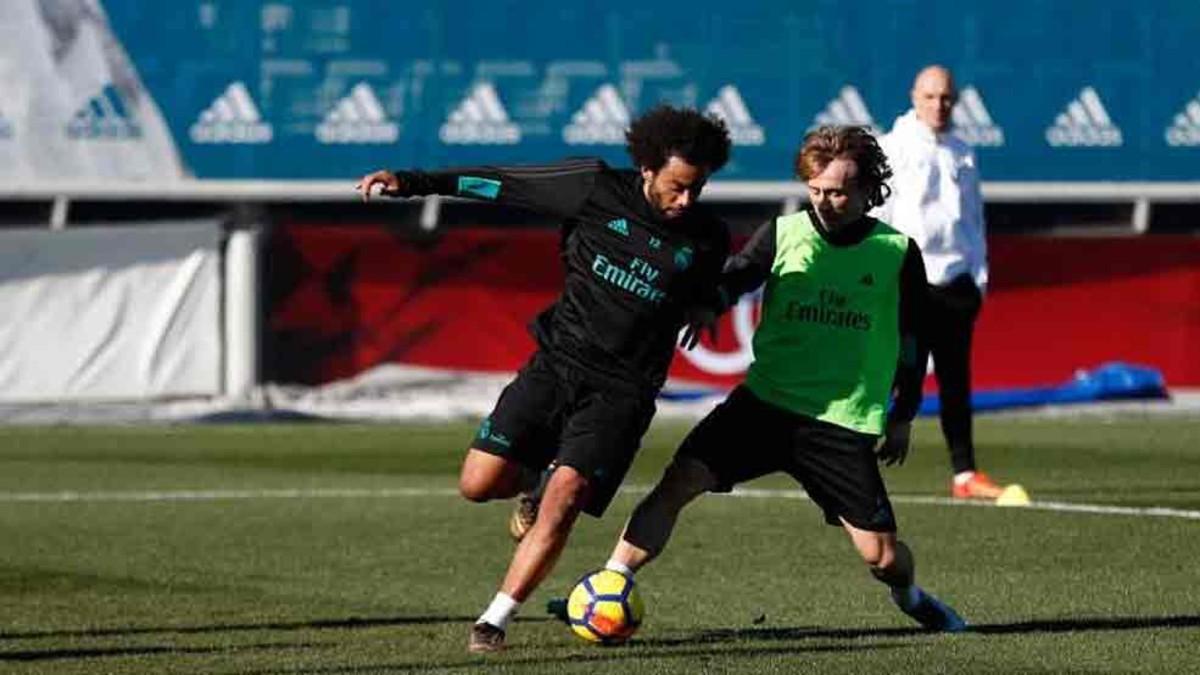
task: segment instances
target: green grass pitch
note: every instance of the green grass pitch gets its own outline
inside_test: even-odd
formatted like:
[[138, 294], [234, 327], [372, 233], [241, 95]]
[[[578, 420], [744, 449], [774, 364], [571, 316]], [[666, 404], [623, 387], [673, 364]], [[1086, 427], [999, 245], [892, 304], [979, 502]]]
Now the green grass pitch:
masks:
[[[647, 620], [631, 644], [613, 649], [587, 645], [542, 613], [546, 599], [565, 593], [576, 576], [603, 563], [638, 494], [622, 493], [602, 520], [583, 518], [555, 571], [510, 627], [508, 651], [483, 657], [465, 653], [467, 628], [493, 594], [512, 552], [505, 526], [510, 504], [468, 504], [454, 493], [458, 463], [474, 429], [471, 424], [3, 428], [0, 439], [0, 673], [188, 673], [327, 674], [437, 672], [590, 673], [1177, 673], [1200, 672], [1200, 418], [1126, 416], [1064, 419], [984, 417], [976, 421], [980, 461], [997, 479], [1023, 483], [1036, 502], [1121, 507], [1110, 512], [957, 506], [928, 498], [946, 495], [947, 458], [934, 423], [918, 422], [914, 452], [904, 467], [885, 470], [905, 538], [917, 553], [919, 583], [959, 609], [975, 630], [957, 636], [922, 633], [893, 607], [839, 530], [825, 526], [812, 503], [784, 496], [705, 497], [685, 511], [667, 553], [639, 575]], [[626, 485], [652, 484], [688, 426], [680, 421], [656, 423]], [[751, 486], [784, 490], [793, 484], [776, 476]]]

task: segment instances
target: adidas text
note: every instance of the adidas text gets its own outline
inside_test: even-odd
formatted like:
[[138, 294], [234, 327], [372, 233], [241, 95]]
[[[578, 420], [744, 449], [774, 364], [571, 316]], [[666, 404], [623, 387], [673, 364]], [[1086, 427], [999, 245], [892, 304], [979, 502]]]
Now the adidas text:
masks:
[[628, 109], [614, 86], [610, 84], [604, 84], [587, 100], [579, 111], [575, 113], [570, 124], [563, 129], [562, 135], [565, 142], [571, 145], [619, 145], [625, 141], [625, 131], [630, 121], [630, 115]]
[[755, 123], [739, 91], [732, 85], [726, 85], [719, 90], [717, 96], [706, 107], [706, 113], [717, 116], [726, 123], [730, 137], [735, 145], [756, 146], [765, 144], [765, 134], [761, 126]]
[[202, 112], [197, 120], [189, 129], [189, 136], [193, 142], [200, 144], [258, 144], [270, 142], [273, 137], [273, 130], [271, 125], [262, 121], [260, 113], [244, 83], [237, 81], [232, 83]]
[[510, 121], [495, 89], [490, 83], [482, 82], [475, 86], [451, 113], [439, 131], [439, 138], [446, 144], [494, 144], [505, 145], [518, 143], [521, 139], [520, 128]]
[[1176, 115], [1171, 126], [1166, 129], [1164, 134], [1166, 142], [1170, 147], [1193, 146], [1200, 145], [1200, 95], [1188, 101], [1181, 113]]
[[67, 125], [67, 133], [70, 138], [92, 140], [123, 140], [141, 138], [142, 130], [115, 86], [111, 84], [107, 84], [77, 111]]
[[1068, 103], [1065, 110], [1055, 118], [1054, 124], [1045, 130], [1046, 141], [1052, 146], [1114, 147], [1122, 145], [1123, 141], [1121, 130], [1113, 123], [1098, 94], [1094, 88], [1087, 86], [1082, 89], [1077, 97]]
[[955, 135], [971, 146], [997, 147], [1005, 145], [1003, 130], [994, 123], [977, 89], [968, 85], [961, 93], [952, 111], [952, 119]]
[[372, 88], [367, 83], [358, 83], [345, 97], [341, 99], [316, 128], [315, 134], [318, 141], [325, 144], [368, 143], [394, 143], [399, 136], [399, 126], [387, 120], [382, 106]]

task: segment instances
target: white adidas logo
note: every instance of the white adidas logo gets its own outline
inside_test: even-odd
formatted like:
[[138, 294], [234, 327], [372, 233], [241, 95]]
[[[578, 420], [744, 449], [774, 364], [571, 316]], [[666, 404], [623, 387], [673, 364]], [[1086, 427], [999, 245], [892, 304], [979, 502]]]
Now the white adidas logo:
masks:
[[625, 133], [631, 121], [631, 114], [614, 86], [610, 84], [602, 84], [573, 116], [571, 122], [562, 131], [563, 140], [569, 145], [619, 145], [625, 143]]
[[117, 90], [112, 84], [108, 84], [77, 111], [67, 125], [67, 134], [71, 139], [118, 140], [138, 138], [142, 135], [141, 126], [133, 116]]
[[840, 90], [838, 96], [831, 100], [823, 111], [816, 116], [813, 126], [832, 125], [846, 125], [867, 126], [873, 134], [879, 132], [861, 96], [855, 87], [847, 85]]
[[1165, 139], [1168, 145], [1174, 147], [1200, 145], [1200, 94], [1187, 102], [1182, 111], [1175, 116], [1172, 125], [1165, 130]]
[[319, 142], [325, 144], [366, 143], [391, 143], [396, 141], [399, 135], [399, 125], [387, 120], [385, 112], [373, 89], [366, 82], [361, 82], [352, 88], [346, 96], [340, 99], [316, 128], [315, 135]]
[[717, 95], [706, 107], [706, 112], [721, 119], [726, 123], [731, 139], [735, 145], [743, 145], [754, 146], [763, 145], [765, 141], [765, 135], [762, 127], [754, 122], [744, 101], [736, 87], [732, 85], [725, 85], [719, 90]]
[[1123, 142], [1121, 130], [1112, 122], [1097, 93], [1092, 87], [1088, 86], [1082, 89], [1078, 97], [1069, 103], [1065, 111], [1056, 117], [1054, 125], [1046, 129], [1045, 134], [1048, 143], [1052, 146], [1090, 146], [1111, 147], [1120, 146]]
[[476, 85], [449, 116], [440, 129], [439, 136], [445, 144], [498, 144], [505, 145], [518, 143], [521, 139], [520, 129], [510, 121], [493, 85], [484, 81]]
[[953, 108], [951, 114], [954, 133], [965, 142], [973, 146], [999, 147], [1004, 145], [1004, 131], [994, 123], [979, 94], [974, 86], [968, 86], [960, 93], [959, 100]]
[[270, 142], [273, 136], [273, 130], [270, 124], [263, 121], [257, 107], [253, 101], [245, 84], [240, 81], [235, 81], [202, 112], [197, 120], [189, 129], [190, 138], [196, 143], [229, 144], [258, 144]]

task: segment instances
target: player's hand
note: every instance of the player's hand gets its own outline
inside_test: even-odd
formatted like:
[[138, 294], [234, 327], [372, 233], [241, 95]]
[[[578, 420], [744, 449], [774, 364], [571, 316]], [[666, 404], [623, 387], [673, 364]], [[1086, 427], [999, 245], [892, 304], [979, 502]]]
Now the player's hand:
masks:
[[911, 436], [911, 421], [898, 422], [888, 421], [884, 435], [876, 450], [877, 458], [887, 466], [903, 464], [909, 451]]
[[686, 325], [681, 333], [679, 345], [686, 350], [692, 350], [699, 342], [703, 332], [707, 331], [712, 341], [716, 342], [717, 336], [718, 316], [716, 312], [709, 308], [696, 306], [685, 311]]
[[383, 195], [391, 197], [401, 196], [401, 183], [399, 179], [392, 171], [380, 170], [366, 175], [356, 184], [355, 190], [360, 192], [362, 200], [366, 202], [373, 196]]

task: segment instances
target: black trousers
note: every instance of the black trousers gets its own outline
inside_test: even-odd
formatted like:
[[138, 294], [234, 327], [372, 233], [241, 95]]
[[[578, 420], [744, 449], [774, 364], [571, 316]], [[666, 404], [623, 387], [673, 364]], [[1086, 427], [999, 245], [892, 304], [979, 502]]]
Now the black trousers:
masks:
[[955, 473], [976, 469], [973, 443], [970, 359], [974, 325], [982, 303], [982, 293], [968, 274], [956, 276], [948, 285], [930, 285], [926, 315], [926, 337], [933, 357], [935, 373], [939, 389], [941, 427], [950, 453], [952, 466]]

